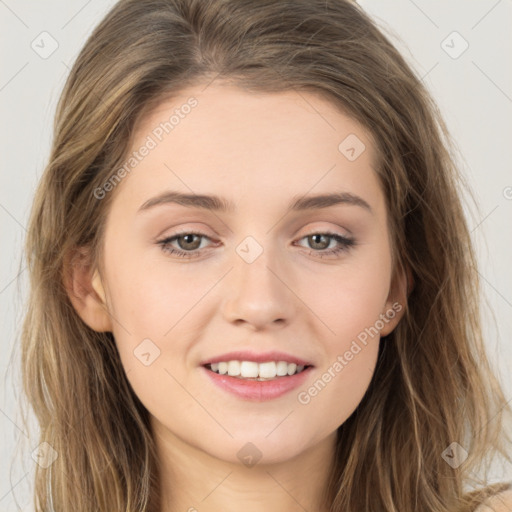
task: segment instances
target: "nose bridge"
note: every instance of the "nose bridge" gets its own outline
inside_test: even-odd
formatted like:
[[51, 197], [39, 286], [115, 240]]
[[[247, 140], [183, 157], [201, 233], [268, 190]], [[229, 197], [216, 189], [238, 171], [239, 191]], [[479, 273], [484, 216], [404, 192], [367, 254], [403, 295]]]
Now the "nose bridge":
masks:
[[279, 251], [269, 246], [271, 238], [267, 237], [261, 242], [252, 236], [247, 236], [235, 249], [236, 254], [233, 255], [233, 270], [230, 274], [227, 294], [224, 306], [224, 314], [229, 321], [244, 321], [259, 327], [277, 322], [281, 323], [289, 321], [292, 314], [293, 302], [293, 295], [285, 284], [287, 279], [279, 258]]

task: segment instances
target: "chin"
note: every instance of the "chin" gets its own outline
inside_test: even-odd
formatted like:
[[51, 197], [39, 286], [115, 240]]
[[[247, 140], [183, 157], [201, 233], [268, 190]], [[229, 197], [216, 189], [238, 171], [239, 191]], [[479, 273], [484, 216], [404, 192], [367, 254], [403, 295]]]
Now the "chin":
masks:
[[245, 430], [243, 435], [238, 435], [233, 431], [234, 439], [230, 439], [226, 442], [216, 444], [215, 452], [211, 451], [211, 446], [207, 447], [210, 454], [220, 459], [230, 463], [240, 464], [247, 467], [284, 463], [296, 457], [315, 444], [311, 438], [308, 443], [299, 435], [293, 435], [285, 429], [278, 433], [279, 427], [269, 435], [267, 431], [257, 430], [252, 427]]

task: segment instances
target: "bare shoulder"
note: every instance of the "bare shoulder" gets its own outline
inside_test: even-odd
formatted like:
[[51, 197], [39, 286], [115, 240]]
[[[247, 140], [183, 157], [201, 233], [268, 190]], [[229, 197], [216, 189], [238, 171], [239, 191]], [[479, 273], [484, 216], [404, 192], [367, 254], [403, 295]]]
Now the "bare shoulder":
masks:
[[489, 498], [481, 505], [474, 512], [512, 512], [512, 489], [508, 489]]

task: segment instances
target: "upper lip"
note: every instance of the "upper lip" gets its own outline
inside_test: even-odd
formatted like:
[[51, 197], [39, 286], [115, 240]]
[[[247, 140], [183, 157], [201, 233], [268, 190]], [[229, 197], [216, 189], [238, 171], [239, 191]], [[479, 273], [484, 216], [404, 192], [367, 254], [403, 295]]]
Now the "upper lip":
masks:
[[298, 365], [309, 366], [313, 366], [311, 362], [287, 353], [278, 351], [265, 352], [259, 353], [251, 351], [232, 351], [234, 352], [225, 353], [205, 360], [200, 364], [203, 366], [213, 363], [224, 362], [228, 362], [233, 360], [244, 361], [251, 361], [260, 363], [272, 361], [285, 361], [289, 363], [294, 363]]

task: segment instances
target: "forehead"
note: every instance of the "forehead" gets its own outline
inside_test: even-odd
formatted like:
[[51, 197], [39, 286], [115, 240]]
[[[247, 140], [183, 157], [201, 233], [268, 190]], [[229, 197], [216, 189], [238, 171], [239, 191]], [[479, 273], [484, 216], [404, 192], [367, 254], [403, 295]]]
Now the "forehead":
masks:
[[[188, 142], [208, 147], [208, 140], [214, 140], [219, 149], [233, 146], [243, 140], [245, 148], [258, 147], [258, 143], [274, 141], [279, 133], [278, 143], [293, 139], [298, 142], [307, 139], [312, 142], [307, 146], [318, 145], [319, 139], [323, 139], [323, 146], [334, 144], [336, 149], [342, 135], [349, 130], [361, 139], [371, 139], [372, 135], [337, 103], [322, 95], [320, 91], [288, 90], [277, 92], [249, 92], [230, 84], [215, 81], [211, 84], [191, 86], [182, 90], [170, 99], [161, 101], [159, 105], [143, 116], [136, 127], [134, 146], [144, 137], [152, 133], [159, 143], [165, 138], [170, 145], [173, 138], [177, 143], [181, 134], [185, 136], [195, 131], [197, 138]], [[222, 133], [230, 134], [230, 139], [221, 140]], [[372, 146], [369, 151], [371, 157], [375, 157]], [[199, 137], [206, 132], [210, 137]]]
[[378, 193], [375, 170], [376, 154], [371, 135], [356, 121], [327, 99], [316, 93], [292, 90], [274, 93], [254, 93], [229, 85], [215, 82], [208, 85], [202, 85], [186, 88], [169, 100], [164, 100], [138, 123], [128, 157], [145, 146], [150, 147], [143, 158], [136, 161], [122, 187], [127, 187], [130, 197], [140, 200], [167, 187], [187, 192], [202, 193], [222, 193], [233, 198], [255, 195], [270, 201], [271, 196], [294, 195], [309, 192], [324, 192], [340, 186], [353, 192], [366, 190], [368, 194]]

